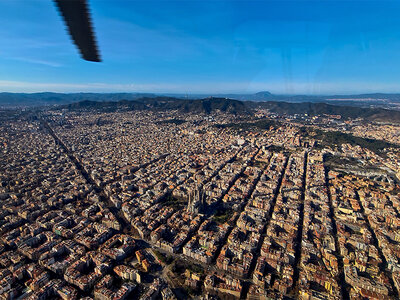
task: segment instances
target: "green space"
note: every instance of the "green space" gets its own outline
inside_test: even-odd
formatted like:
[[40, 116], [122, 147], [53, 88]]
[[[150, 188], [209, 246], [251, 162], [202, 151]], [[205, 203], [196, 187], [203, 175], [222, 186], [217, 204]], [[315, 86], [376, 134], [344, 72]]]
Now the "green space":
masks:
[[195, 264], [189, 264], [187, 265], [187, 269], [188, 269], [193, 273], [202, 274], [203, 276], [204, 272], [204, 268], [202, 266]]
[[165, 200], [164, 204], [165, 206], [169, 206], [175, 209], [180, 209], [184, 208], [187, 204], [187, 201], [185, 200], [176, 198], [169, 194]]
[[365, 172], [369, 172], [377, 176], [381, 175], [385, 175], [392, 176], [386, 170], [382, 169], [378, 166], [371, 164], [367, 161], [361, 161], [357, 159], [350, 157], [345, 156], [333, 155], [329, 153], [324, 156], [325, 165], [329, 168], [343, 174], [362, 171]]
[[341, 132], [337, 131], [325, 131], [318, 129], [307, 127], [302, 127], [300, 130], [300, 134], [305, 137], [311, 137], [317, 140], [319, 146], [331, 146], [333, 145], [340, 146], [343, 144], [357, 145], [370, 150], [378, 154], [382, 154], [383, 150], [386, 148], [399, 148], [399, 146], [380, 140], [375, 139], [358, 137], [351, 134]]
[[171, 124], [180, 125], [186, 122], [185, 120], [179, 119], [173, 118], [175, 119], [172, 119], [157, 121], [156, 124]]
[[285, 148], [281, 146], [275, 145], [270, 145], [272, 146], [268, 147], [268, 150], [272, 152], [284, 152]]
[[343, 166], [341, 165], [348, 166], [359, 166], [360, 164], [360, 162], [356, 159], [352, 157], [348, 157], [335, 155], [329, 153], [324, 156], [324, 158], [325, 164], [329, 166]]
[[173, 258], [172, 256], [166, 255], [157, 250], [152, 251], [154, 252], [154, 253], [161, 262], [165, 264], [169, 264], [168, 265], [172, 263], [174, 259]]
[[232, 209], [223, 209], [218, 210], [216, 214], [215, 214], [213, 218], [216, 223], [221, 224], [225, 223], [226, 222], [233, 216], [234, 212]]

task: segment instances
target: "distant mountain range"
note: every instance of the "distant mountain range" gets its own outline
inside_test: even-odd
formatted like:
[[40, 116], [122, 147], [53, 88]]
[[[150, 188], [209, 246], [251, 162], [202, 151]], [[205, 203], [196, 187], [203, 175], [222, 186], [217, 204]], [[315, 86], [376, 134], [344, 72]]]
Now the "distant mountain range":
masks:
[[33, 93], [12, 93], [4, 92], [0, 94], [0, 106], [37, 106], [60, 105], [88, 100], [93, 101], [109, 101], [132, 100], [144, 97], [156, 97], [156, 94], [140, 93], [55, 93], [51, 92]]
[[333, 104], [337, 104], [369, 107], [374, 106], [381, 106], [400, 109], [400, 94], [384, 94], [380, 93], [372, 94], [346, 95], [328, 95], [324, 96], [304, 95], [276, 95], [267, 91], [263, 91], [252, 94], [192, 94], [188, 95], [184, 94], [169, 94], [135, 93], [54, 93], [50, 92], [34, 93], [0, 93], [0, 106], [41, 106], [65, 104], [83, 101], [87, 100], [92, 101], [109, 101], [134, 100], [145, 97], [148, 98], [154, 98], [162, 96], [184, 99], [202, 99], [210, 97], [221, 98], [226, 98], [245, 101], [255, 101], [259, 102], [272, 101], [281, 101], [298, 103], [301, 102], [321, 102]]
[[183, 112], [204, 113], [211, 113], [217, 110], [234, 114], [251, 114], [255, 108], [262, 108], [281, 115], [306, 114], [310, 116], [327, 114], [334, 115], [341, 115], [344, 119], [360, 117], [370, 121], [383, 121], [400, 123], [400, 111], [392, 108], [389, 103], [400, 108], [400, 94], [371, 94], [344, 96], [292, 96], [274, 95], [268, 92], [264, 92], [248, 95], [222, 95], [225, 97], [211, 97], [192, 99], [182, 95], [159, 96], [155, 94], [125, 93], [112, 93], [108, 94], [96, 93], [75, 93], [69, 94], [44, 92], [46, 93], [0, 93], [0, 107], [27, 106], [55, 106], [59, 108], [66, 108], [76, 110], [88, 110], [92, 109], [105, 111], [128, 110], [178, 110]]
[[218, 111], [241, 115], [248, 115], [258, 108], [262, 108], [276, 114], [283, 115], [308, 114], [310, 116], [322, 115], [326, 114], [331, 115], [341, 115], [344, 119], [355, 118], [362, 118], [366, 120], [373, 121], [389, 122], [400, 123], [400, 111], [377, 108], [367, 108], [351, 106], [335, 105], [324, 103], [314, 103], [310, 102], [294, 103], [274, 101], [257, 102], [255, 101], [243, 101], [231, 99], [221, 98], [191, 99], [183, 99], [171, 97], [143, 97], [135, 100], [109, 101], [105, 102], [91, 101], [84, 101], [61, 106], [57, 109], [80, 110], [98, 110], [106, 112], [110, 112], [120, 110], [126, 111], [135, 110], [154, 110], [158, 111], [173, 110], [177, 110], [182, 112], [199, 113], [204, 113], [208, 114]]
[[159, 111], [174, 110], [190, 113], [204, 113], [209, 114], [218, 110], [224, 112], [235, 114], [248, 114], [252, 112], [252, 107], [245, 102], [237, 100], [222, 98], [190, 99], [183, 99], [171, 97], [158, 97], [152, 98], [148, 97], [144, 97], [129, 101], [128, 100], [99, 102], [97, 101], [84, 101], [61, 106], [59, 106], [60, 109], [79, 110], [92, 110], [92, 109], [110, 112], [118, 110], [155, 110]]
[[[354, 104], [361, 103], [368, 105], [382, 103], [400, 103], [400, 94], [388, 94], [382, 93], [366, 94], [344, 95], [285, 95], [273, 94], [267, 91], [263, 91], [258, 93], [250, 94], [199, 94], [188, 96], [190, 98], [196, 99], [210, 97], [228, 98], [246, 101], [275, 101], [298, 102], [322, 102], [331, 103], [329, 102], [338, 103], [350, 103]], [[180, 97], [183, 95], [175, 95], [171, 94], [170, 96]]]

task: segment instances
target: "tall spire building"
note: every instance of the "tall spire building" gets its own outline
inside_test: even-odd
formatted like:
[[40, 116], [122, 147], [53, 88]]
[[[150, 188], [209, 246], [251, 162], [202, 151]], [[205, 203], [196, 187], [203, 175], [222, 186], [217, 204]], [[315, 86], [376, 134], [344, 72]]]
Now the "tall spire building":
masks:
[[196, 215], [200, 213], [203, 213], [205, 205], [205, 190], [204, 192], [203, 187], [200, 183], [200, 185], [197, 185], [195, 189], [189, 194], [189, 199], [187, 207], [188, 212], [189, 212]]

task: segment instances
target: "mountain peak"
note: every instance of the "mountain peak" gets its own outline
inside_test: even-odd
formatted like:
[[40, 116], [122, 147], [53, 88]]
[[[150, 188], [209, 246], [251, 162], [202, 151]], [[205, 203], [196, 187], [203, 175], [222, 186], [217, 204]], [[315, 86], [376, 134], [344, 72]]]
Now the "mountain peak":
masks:
[[255, 95], [260, 96], [270, 96], [273, 94], [268, 91], [261, 91], [256, 93], [255, 94]]

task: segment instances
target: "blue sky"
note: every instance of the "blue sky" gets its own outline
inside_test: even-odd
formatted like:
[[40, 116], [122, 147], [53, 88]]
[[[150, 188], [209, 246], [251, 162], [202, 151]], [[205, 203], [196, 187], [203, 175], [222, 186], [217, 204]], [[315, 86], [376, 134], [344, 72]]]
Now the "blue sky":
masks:
[[331, 0], [317, 1], [236, 1], [203, 1], [185, 0], [178, 1], [90, 0], [90, 6], [103, 62], [95, 63], [82, 60], [70, 39], [52, 1], [48, 0], [0, 0], [0, 91], [27, 92], [45, 91], [68, 92], [86, 91], [97, 92], [217, 93], [248, 93], [266, 90], [282, 94], [326, 94], [376, 92], [400, 92], [400, 1], [335, 1]]

